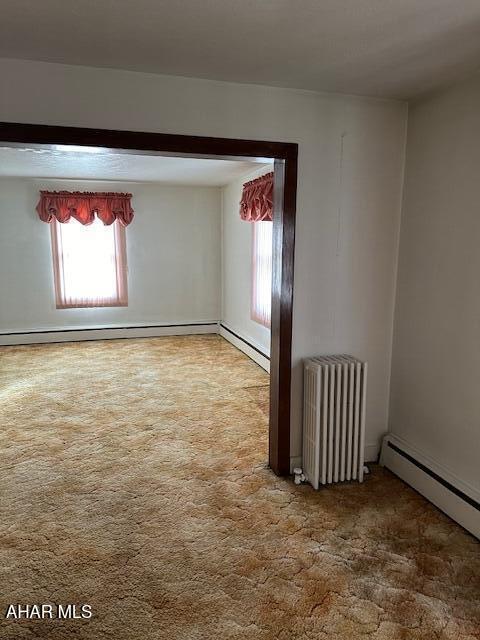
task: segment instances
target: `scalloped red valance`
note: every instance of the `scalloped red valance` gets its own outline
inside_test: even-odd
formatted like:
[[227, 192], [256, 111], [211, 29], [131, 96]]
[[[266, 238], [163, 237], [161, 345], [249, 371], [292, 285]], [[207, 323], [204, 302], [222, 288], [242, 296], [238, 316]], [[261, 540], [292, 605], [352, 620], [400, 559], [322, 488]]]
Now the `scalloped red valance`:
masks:
[[36, 209], [41, 220], [48, 223], [54, 218], [61, 223], [67, 223], [72, 217], [82, 224], [87, 225], [94, 223], [95, 215], [106, 225], [111, 225], [116, 219], [124, 226], [130, 225], [134, 215], [131, 203], [132, 194], [126, 193], [104, 192], [93, 192], [41, 191], [39, 202]]
[[273, 188], [274, 174], [271, 172], [244, 184], [242, 196], [240, 203], [240, 216], [242, 220], [250, 222], [268, 221], [272, 221], [273, 217]]

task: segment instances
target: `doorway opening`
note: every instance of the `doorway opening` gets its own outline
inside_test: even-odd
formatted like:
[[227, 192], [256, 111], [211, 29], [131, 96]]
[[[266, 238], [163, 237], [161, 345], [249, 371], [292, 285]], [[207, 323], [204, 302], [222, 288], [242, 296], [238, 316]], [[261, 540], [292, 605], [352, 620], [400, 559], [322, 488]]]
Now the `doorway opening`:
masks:
[[267, 162], [273, 162], [274, 172], [274, 209], [272, 231], [271, 332], [270, 371], [269, 449], [268, 464], [277, 475], [287, 475], [290, 471], [290, 401], [294, 244], [297, 170], [297, 144], [288, 143], [229, 139], [141, 132], [102, 130], [28, 124], [0, 123], [0, 145], [23, 148], [47, 148], [59, 150], [75, 147], [83, 151], [90, 149], [94, 154], [96, 149], [127, 154], [156, 154], [169, 157]]

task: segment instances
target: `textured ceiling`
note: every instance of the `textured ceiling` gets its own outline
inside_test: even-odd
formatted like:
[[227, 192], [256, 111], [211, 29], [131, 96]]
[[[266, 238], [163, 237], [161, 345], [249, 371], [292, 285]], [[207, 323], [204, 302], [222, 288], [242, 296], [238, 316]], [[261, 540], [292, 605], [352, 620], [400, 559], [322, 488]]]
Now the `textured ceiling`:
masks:
[[319, 90], [408, 99], [472, 73], [480, 66], [480, 0], [109, 0], [1, 0], [0, 56], [146, 71], [150, 72]]
[[128, 153], [114, 153], [92, 149], [91, 152], [58, 150], [9, 148], [0, 148], [0, 176], [21, 177], [61, 178], [158, 182], [173, 184], [204, 186], [223, 186], [237, 177], [244, 176], [265, 163], [255, 163], [251, 161], [235, 161], [187, 158], [165, 157], [154, 155], [136, 155]]

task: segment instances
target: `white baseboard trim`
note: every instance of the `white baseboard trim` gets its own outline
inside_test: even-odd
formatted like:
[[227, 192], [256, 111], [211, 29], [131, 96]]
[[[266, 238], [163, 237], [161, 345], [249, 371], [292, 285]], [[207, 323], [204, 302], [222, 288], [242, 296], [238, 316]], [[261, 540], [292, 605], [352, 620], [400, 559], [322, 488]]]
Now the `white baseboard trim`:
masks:
[[93, 328], [78, 328], [55, 330], [48, 329], [22, 333], [18, 332], [0, 334], [0, 346], [50, 343], [130, 338], [153, 337], [184, 335], [218, 334], [218, 321], [202, 323], [162, 325], [113, 327]]
[[260, 353], [260, 347], [225, 326], [221, 327], [219, 321], [206, 321], [187, 324], [115, 326], [94, 327], [96, 328], [84, 327], [41, 329], [23, 332], [19, 331], [0, 333], [0, 346], [36, 344], [98, 340], [186, 335], [219, 334], [253, 360], [269, 373], [270, 367], [269, 359]]
[[402, 439], [392, 434], [387, 434], [383, 441], [380, 463], [424, 496], [442, 511], [478, 538], [480, 538], [480, 490], [464, 482], [448, 469], [434, 461], [422, 452]]
[[253, 360], [266, 371], [270, 373], [270, 360], [261, 353], [260, 347], [254, 344], [251, 339], [241, 336], [238, 332], [231, 329], [224, 323], [220, 323], [218, 333], [225, 339]]

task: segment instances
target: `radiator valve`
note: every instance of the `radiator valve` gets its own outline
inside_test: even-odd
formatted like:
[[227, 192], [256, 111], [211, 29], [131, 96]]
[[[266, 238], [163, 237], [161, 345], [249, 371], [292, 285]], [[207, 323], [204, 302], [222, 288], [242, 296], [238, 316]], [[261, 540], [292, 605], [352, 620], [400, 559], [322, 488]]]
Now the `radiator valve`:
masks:
[[297, 486], [306, 480], [306, 477], [302, 470], [303, 469], [298, 467], [293, 469], [294, 477], [294, 481]]

